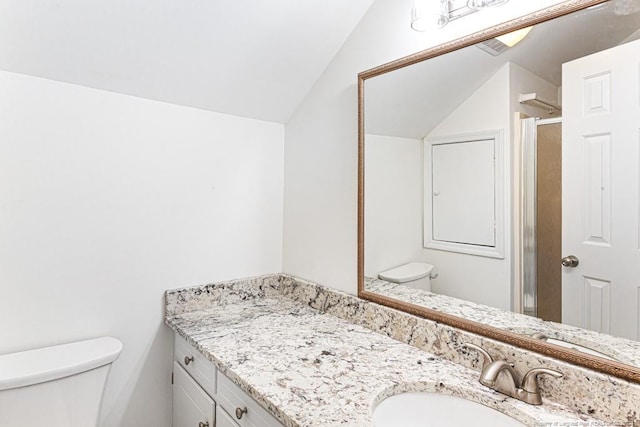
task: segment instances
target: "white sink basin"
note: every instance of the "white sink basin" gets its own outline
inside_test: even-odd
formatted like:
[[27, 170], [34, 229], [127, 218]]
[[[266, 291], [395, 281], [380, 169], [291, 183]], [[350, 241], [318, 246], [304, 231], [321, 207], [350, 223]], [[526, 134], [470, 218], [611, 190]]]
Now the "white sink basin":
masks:
[[457, 427], [480, 426], [505, 427], [521, 427], [526, 425], [493, 409], [472, 401], [461, 398], [439, 393], [419, 392], [409, 392], [396, 395], [383, 400], [373, 411], [374, 427]]

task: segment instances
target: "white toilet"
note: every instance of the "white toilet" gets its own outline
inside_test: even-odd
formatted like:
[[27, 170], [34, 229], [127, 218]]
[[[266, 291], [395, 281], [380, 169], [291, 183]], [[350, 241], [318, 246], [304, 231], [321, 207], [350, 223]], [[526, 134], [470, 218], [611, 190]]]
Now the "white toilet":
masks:
[[14, 353], [0, 356], [0, 426], [5, 427], [45, 426], [50, 427], [85, 427], [96, 426], [105, 385], [111, 364], [121, 352], [122, 344], [119, 340], [109, 337], [103, 337], [84, 341]]
[[399, 283], [418, 289], [429, 291], [431, 291], [431, 277], [434, 266], [430, 264], [419, 262], [412, 262], [383, 272], [378, 275], [379, 278], [386, 281], [394, 283]]

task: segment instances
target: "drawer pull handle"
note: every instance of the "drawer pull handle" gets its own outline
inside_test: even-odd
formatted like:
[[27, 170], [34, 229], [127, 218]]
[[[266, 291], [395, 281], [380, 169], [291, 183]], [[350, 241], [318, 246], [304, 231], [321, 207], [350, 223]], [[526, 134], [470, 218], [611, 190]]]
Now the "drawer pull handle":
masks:
[[237, 419], [241, 419], [242, 418], [245, 413], [246, 415], [248, 411], [246, 407], [242, 408], [237, 407], [235, 410], [235, 414]]
[[209, 422], [207, 421], [205, 422], [199, 422], [199, 426], [197, 427], [209, 427]]
[[185, 365], [189, 365], [190, 363], [194, 361], [194, 357], [192, 356], [185, 356], [184, 361]]

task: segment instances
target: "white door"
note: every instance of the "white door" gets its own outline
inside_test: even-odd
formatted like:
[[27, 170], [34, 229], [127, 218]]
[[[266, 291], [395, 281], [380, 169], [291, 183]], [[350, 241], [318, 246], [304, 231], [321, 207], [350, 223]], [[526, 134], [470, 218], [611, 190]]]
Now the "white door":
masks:
[[639, 339], [640, 271], [639, 199], [640, 91], [640, 41], [636, 41], [563, 64], [563, 207], [563, 256], [575, 255], [580, 263], [575, 267], [563, 267], [562, 292], [562, 322], [631, 339]]

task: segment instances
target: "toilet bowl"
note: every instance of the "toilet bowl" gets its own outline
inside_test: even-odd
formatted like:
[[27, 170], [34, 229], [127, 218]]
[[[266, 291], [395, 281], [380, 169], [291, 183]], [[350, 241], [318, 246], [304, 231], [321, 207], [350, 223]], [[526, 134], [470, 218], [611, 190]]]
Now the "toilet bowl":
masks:
[[95, 339], [14, 353], [0, 356], [0, 426], [5, 427], [43, 426], [54, 427], [96, 427], [105, 384], [111, 364], [118, 356], [122, 348], [122, 342], [109, 336]]
[[394, 283], [399, 283], [418, 289], [429, 291], [431, 291], [431, 279], [432, 271], [434, 267], [430, 264], [419, 262], [413, 262], [379, 273], [378, 277], [383, 280]]

